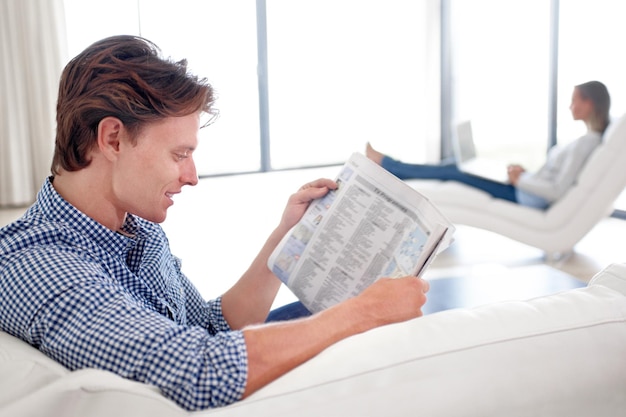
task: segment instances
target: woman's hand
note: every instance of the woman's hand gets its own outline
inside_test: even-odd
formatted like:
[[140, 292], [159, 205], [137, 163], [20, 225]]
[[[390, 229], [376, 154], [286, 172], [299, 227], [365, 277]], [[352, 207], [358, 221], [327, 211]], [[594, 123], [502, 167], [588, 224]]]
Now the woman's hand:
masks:
[[283, 213], [280, 227], [284, 229], [285, 232], [295, 225], [302, 217], [312, 200], [320, 198], [327, 194], [329, 190], [333, 190], [337, 188], [336, 182], [332, 180], [324, 178], [321, 178], [314, 181], [306, 183], [295, 193], [290, 196], [288, 200], [287, 205]]
[[522, 166], [518, 165], [509, 165], [507, 171], [509, 181], [512, 185], [516, 186], [518, 182], [521, 175], [526, 171]]

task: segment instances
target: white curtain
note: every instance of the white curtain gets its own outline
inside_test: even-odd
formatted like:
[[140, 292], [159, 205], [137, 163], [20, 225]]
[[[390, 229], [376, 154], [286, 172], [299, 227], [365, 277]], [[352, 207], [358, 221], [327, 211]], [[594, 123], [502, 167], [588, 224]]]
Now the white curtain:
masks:
[[62, 0], [0, 0], [0, 206], [22, 206], [32, 203], [44, 179], [49, 173], [54, 144], [56, 102], [59, 78], [66, 59], [65, 19]]

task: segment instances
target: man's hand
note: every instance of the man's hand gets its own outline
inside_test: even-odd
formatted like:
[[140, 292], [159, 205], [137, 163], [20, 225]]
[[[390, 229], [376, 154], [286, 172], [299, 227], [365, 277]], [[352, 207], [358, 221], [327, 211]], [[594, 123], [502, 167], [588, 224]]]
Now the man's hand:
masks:
[[303, 185], [297, 192], [290, 196], [279, 225], [272, 233], [265, 243], [263, 247], [250, 266], [234, 286], [222, 295], [222, 309], [224, 316], [232, 329], [240, 329], [250, 324], [263, 322], [267, 316], [282, 282], [268, 269], [267, 260], [274, 249], [287, 232], [300, 220], [312, 200], [323, 197], [329, 190], [337, 188], [337, 184], [329, 179], [319, 179]]
[[421, 309], [425, 302], [429, 284], [420, 278], [409, 276], [400, 278], [381, 278], [374, 283], [359, 295], [309, 317], [301, 319], [245, 328], [244, 332], [248, 353], [249, 374], [244, 397], [318, 354], [327, 347], [350, 336], [384, 325], [408, 320], [422, 315]]
[[429, 283], [423, 279], [412, 276], [408, 276], [400, 278], [381, 278], [363, 291], [354, 301], [363, 311], [357, 312], [366, 316], [371, 316], [373, 321], [369, 325], [373, 327], [403, 321], [422, 316], [421, 309], [427, 300], [426, 294], [430, 288]]
[[[337, 182], [323, 178], [305, 184], [297, 192], [290, 196], [279, 226], [270, 237], [250, 268], [233, 288], [222, 297], [223, 312], [229, 307], [225, 316], [232, 328], [242, 328], [248, 355], [248, 378], [244, 398], [275, 379], [318, 354], [329, 346], [343, 339], [383, 325], [405, 321], [422, 315], [421, 309], [425, 303], [429, 284], [422, 279], [412, 276], [397, 278], [381, 278], [364, 290], [361, 294], [304, 319], [261, 325], [247, 325], [255, 321], [239, 319], [242, 314], [242, 304], [246, 306], [260, 304], [249, 301], [267, 293], [262, 304], [265, 310], [270, 306], [280, 281], [276, 279], [266, 265], [267, 258], [284, 234], [300, 220], [312, 200], [320, 198], [337, 188]], [[244, 315], [248, 317], [260, 317], [261, 313], [257, 311]], [[239, 303], [232, 302], [230, 298], [237, 299]], [[241, 297], [230, 296], [235, 293]]]
[[324, 178], [321, 178], [304, 185], [295, 193], [290, 196], [286, 207], [283, 213], [280, 226], [285, 232], [295, 225], [302, 217], [312, 200], [320, 198], [327, 194], [329, 190], [333, 190], [337, 188], [337, 184], [332, 180]]

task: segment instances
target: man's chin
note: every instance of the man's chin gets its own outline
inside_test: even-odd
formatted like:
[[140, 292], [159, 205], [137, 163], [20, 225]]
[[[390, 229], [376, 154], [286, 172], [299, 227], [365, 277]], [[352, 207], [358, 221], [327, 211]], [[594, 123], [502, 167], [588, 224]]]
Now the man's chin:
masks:
[[167, 210], [163, 210], [162, 212], [156, 213], [143, 213], [144, 215], [139, 214], [139, 217], [154, 223], [160, 223], [164, 222], [167, 216]]

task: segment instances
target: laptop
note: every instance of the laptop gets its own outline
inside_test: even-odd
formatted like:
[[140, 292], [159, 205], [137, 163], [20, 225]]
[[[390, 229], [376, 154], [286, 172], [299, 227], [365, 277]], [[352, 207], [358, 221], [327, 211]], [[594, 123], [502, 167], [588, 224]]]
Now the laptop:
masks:
[[472, 131], [471, 120], [459, 122], [456, 126], [456, 134], [453, 136], [452, 145], [455, 160], [460, 171], [480, 177], [503, 183], [508, 183], [507, 165], [503, 162], [477, 156]]

